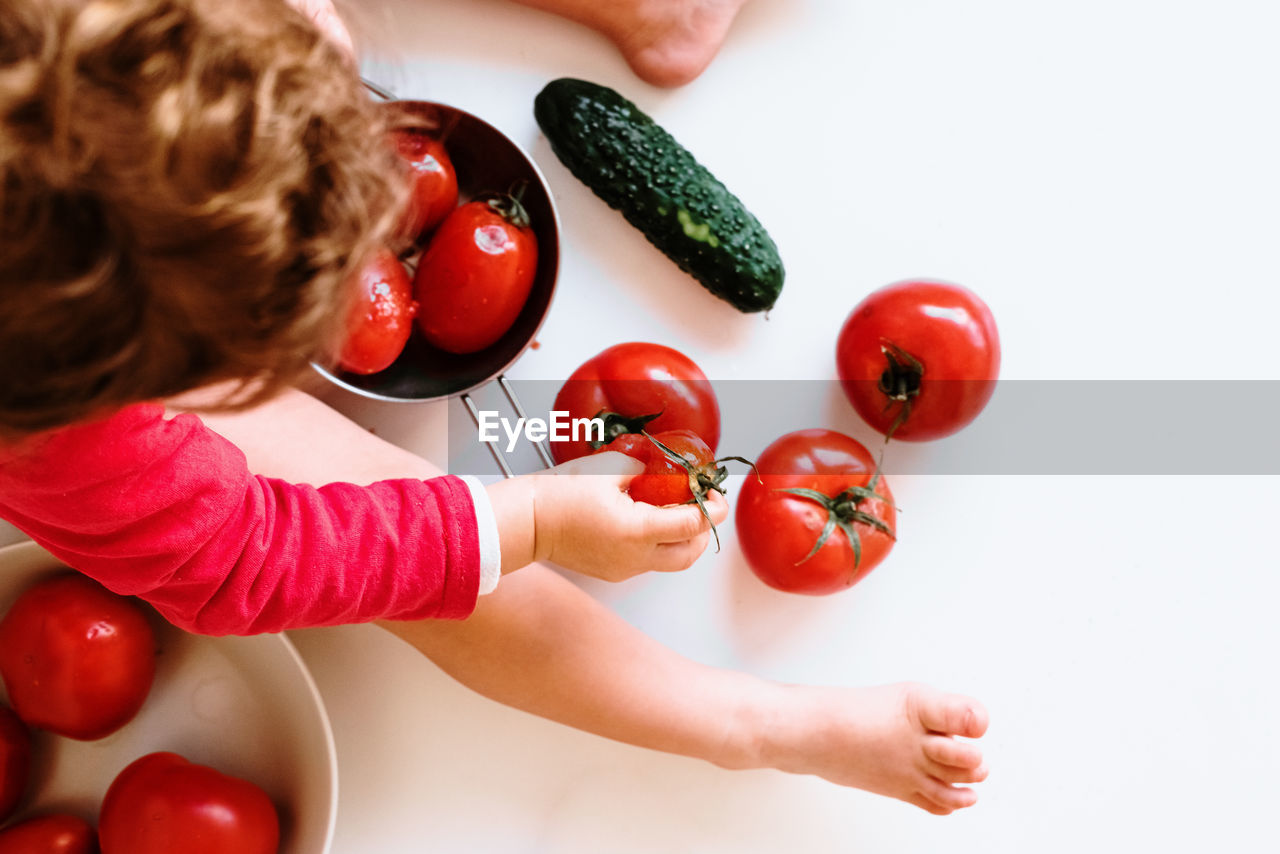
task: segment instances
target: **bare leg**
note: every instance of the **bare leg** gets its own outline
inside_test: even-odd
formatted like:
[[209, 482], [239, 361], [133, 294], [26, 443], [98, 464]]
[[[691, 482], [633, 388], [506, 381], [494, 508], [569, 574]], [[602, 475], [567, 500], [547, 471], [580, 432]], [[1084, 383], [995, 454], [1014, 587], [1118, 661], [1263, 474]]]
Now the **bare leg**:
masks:
[[[618, 741], [702, 759], [730, 768], [770, 767], [809, 775], [903, 800], [937, 815], [975, 804], [977, 793], [963, 784], [981, 781], [988, 774], [979, 747], [954, 736], [977, 738], [985, 732], [988, 716], [979, 701], [911, 683], [870, 688], [787, 686], [694, 662], [657, 643], [550, 569], [532, 566], [504, 578], [494, 593], [481, 598], [474, 614], [465, 621], [388, 622], [381, 625], [416, 648], [462, 684], [506, 705]], [[206, 423], [242, 448], [256, 473], [318, 483], [339, 480], [359, 482], [406, 476], [431, 477], [440, 473], [428, 462], [369, 434], [317, 400], [292, 390], [254, 411], [205, 417]]]
[[569, 19], [598, 31], [617, 46], [630, 66], [640, 78], [654, 85], [669, 87], [680, 86], [696, 78], [712, 60], [725, 38], [731, 24], [746, 0], [515, 0], [525, 5], [544, 10]]

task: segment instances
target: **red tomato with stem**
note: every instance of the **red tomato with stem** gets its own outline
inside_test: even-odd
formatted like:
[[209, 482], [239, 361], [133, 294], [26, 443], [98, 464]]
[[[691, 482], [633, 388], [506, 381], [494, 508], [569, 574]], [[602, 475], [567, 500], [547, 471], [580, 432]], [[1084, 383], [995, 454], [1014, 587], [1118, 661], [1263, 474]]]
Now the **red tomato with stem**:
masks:
[[720, 486], [728, 472], [718, 464], [710, 448], [698, 435], [688, 430], [675, 430], [651, 434], [632, 433], [621, 436], [599, 452], [618, 451], [645, 463], [645, 470], [630, 481], [628, 492], [633, 500], [660, 506], [693, 503], [695, 494], [703, 499], [709, 490], [722, 491]]
[[265, 792], [255, 784], [191, 762], [174, 753], [158, 752], [141, 757], [121, 771], [106, 792], [99, 817], [99, 837], [102, 854], [227, 854], [276, 854], [279, 843], [279, 819], [276, 809]]
[[[734, 456], [716, 459], [712, 450], [698, 435], [689, 430], [673, 430], [656, 433], [630, 433], [620, 436], [598, 452], [621, 452], [646, 464], [644, 470], [630, 481], [627, 492], [634, 501], [661, 506], [696, 503], [710, 524], [710, 515], [704, 503], [711, 490], [725, 495], [722, 485], [728, 472], [720, 463], [730, 459], [751, 465], [750, 461]], [[719, 550], [719, 538], [715, 525], [711, 523], [711, 530]]]
[[871, 426], [888, 437], [918, 442], [954, 434], [977, 417], [992, 396], [999, 372], [1001, 353], [996, 324], [988, 307], [975, 293], [961, 286], [937, 281], [920, 280], [895, 283], [870, 294], [851, 311], [838, 337], [836, 359], [840, 382], [855, 411]]
[[28, 725], [79, 740], [96, 740], [117, 731], [135, 716], [150, 691], [155, 672], [156, 640], [145, 613], [135, 601], [115, 594], [85, 576], [72, 573], [41, 580], [21, 594], [0, 622], [0, 673], [15, 711]]
[[424, 130], [411, 128], [397, 128], [391, 134], [398, 154], [409, 167], [411, 176], [409, 197], [401, 231], [406, 239], [416, 242], [441, 223], [457, 205], [459, 194], [456, 172], [443, 141]]
[[811, 429], [789, 433], [774, 441], [756, 460], [758, 477], [748, 476], [737, 501], [735, 523], [739, 544], [749, 566], [767, 585], [783, 591], [819, 595], [846, 589], [861, 580], [887, 556], [895, 541], [896, 512], [889, 487], [867, 449], [852, 438], [828, 429]]
[[[556, 411], [568, 412], [571, 419], [603, 417], [605, 424], [604, 446], [621, 436], [644, 430], [653, 433], [684, 429], [697, 434], [714, 453], [718, 445], [721, 430], [719, 406], [714, 390], [701, 369], [681, 352], [659, 344], [640, 342], [627, 342], [610, 347], [583, 363], [569, 378], [557, 394], [554, 405]], [[551, 442], [552, 455], [558, 464], [593, 453], [597, 448], [587, 441]]]
[[455, 209], [436, 230], [420, 260], [414, 282], [415, 295], [420, 307], [417, 317], [419, 329], [430, 343], [445, 351], [458, 354], [475, 353], [496, 343], [515, 324], [530, 294], [537, 269], [537, 241], [524, 208], [513, 195], [497, 195], [469, 202]]
[[31, 755], [31, 738], [27, 727], [9, 707], [0, 703], [0, 822], [4, 821], [14, 810], [26, 790], [30, 775]]
[[387, 369], [401, 354], [412, 332], [417, 305], [413, 299], [411, 282], [403, 264], [388, 250], [380, 248], [355, 278], [356, 293], [348, 311], [344, 340], [338, 357], [340, 368], [358, 374], [372, 374]]
[[78, 816], [61, 813], [56, 813], [29, 818], [0, 830], [0, 851], [4, 854], [89, 854], [96, 850], [94, 830], [88, 822]]

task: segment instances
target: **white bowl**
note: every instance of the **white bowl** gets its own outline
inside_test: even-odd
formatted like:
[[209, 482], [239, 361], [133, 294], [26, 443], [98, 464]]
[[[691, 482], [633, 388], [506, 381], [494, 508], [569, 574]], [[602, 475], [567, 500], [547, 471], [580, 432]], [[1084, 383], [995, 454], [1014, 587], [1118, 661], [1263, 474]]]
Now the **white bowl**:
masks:
[[[82, 742], [33, 730], [32, 782], [15, 818], [44, 811], [69, 811], [95, 823], [102, 797], [117, 773], [136, 758], [155, 751], [170, 751], [261, 786], [276, 805], [281, 817], [281, 854], [326, 854], [331, 848], [337, 805], [337, 764], [333, 735], [321, 697], [303, 661], [284, 635], [213, 638], [189, 634], [169, 625], [151, 610], [159, 651], [154, 687], [137, 717], [116, 733], [98, 741]], [[0, 549], [0, 616], [21, 592], [37, 580], [68, 569], [55, 558], [29, 541]]]

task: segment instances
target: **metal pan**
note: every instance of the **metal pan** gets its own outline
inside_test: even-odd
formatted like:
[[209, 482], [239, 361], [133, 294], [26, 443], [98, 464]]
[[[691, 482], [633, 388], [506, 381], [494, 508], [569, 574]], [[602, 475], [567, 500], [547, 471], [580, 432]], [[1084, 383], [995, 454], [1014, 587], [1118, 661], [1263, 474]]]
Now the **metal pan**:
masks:
[[[544, 177], [532, 159], [511, 138], [469, 112], [441, 103], [396, 99], [388, 92], [366, 81], [369, 89], [429, 129], [436, 129], [444, 137], [458, 177], [460, 202], [487, 192], [503, 192], [523, 181], [525, 189], [521, 200], [529, 215], [538, 244], [538, 265], [530, 296], [512, 328], [492, 346], [474, 354], [456, 355], [436, 348], [415, 333], [402, 354], [389, 369], [367, 376], [332, 371], [318, 364], [314, 368], [334, 384], [360, 396], [381, 401], [418, 403], [460, 397], [474, 422], [478, 419], [477, 408], [469, 393], [496, 380], [520, 418], [525, 414], [504, 374], [530, 346], [548, 314], [556, 288], [559, 268], [559, 215]], [[511, 477], [513, 473], [494, 443], [488, 446], [503, 475]], [[554, 464], [543, 443], [534, 442], [542, 462], [549, 467]]]

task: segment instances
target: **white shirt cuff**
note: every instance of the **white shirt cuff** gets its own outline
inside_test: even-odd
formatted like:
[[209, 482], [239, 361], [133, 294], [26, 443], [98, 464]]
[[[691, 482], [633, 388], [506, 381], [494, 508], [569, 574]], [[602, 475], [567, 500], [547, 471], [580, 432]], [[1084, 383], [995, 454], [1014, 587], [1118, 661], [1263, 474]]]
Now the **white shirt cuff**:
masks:
[[460, 477], [470, 490], [475, 510], [478, 534], [480, 558], [480, 571], [479, 596], [493, 592], [497, 587], [501, 574], [501, 562], [500, 541], [495, 516], [487, 491], [477, 478], [465, 475]]

